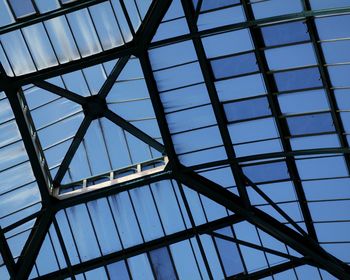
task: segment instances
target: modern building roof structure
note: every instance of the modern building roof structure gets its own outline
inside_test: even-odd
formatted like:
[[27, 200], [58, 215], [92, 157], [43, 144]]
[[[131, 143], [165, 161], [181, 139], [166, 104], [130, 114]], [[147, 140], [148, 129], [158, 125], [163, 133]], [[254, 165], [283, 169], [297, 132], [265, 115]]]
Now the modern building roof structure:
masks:
[[350, 279], [350, 149], [350, 2], [342, 0], [112, 0], [0, 0], [0, 279], [275, 279]]

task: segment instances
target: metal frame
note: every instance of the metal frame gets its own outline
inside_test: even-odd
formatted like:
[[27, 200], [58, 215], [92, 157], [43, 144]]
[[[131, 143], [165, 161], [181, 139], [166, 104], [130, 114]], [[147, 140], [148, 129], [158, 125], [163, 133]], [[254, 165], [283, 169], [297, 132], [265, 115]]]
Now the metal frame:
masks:
[[[217, 28], [205, 31], [197, 31], [198, 10], [193, 9], [192, 1], [182, 0], [186, 18], [190, 30], [189, 34], [154, 43], [150, 42], [172, 1], [168, 0], [157, 0], [153, 3], [133, 41], [123, 46], [82, 59], [14, 78], [10, 78], [4, 75], [0, 76], [0, 90], [5, 92], [11, 105], [41, 193], [43, 208], [36, 216], [36, 222], [17, 263], [13, 259], [5, 239], [3, 229], [0, 230], [0, 250], [12, 279], [27, 279], [30, 273], [49, 227], [53, 224], [58, 234], [59, 242], [64, 243], [55, 216], [56, 211], [75, 205], [165, 179], [175, 179], [179, 182], [233, 211], [235, 215], [186, 230], [108, 255], [75, 265], [71, 265], [64, 245], [62, 249], [67, 263], [67, 268], [44, 276], [39, 279], [59, 279], [65, 277], [72, 277], [76, 274], [160, 247], [203, 234], [210, 234], [239, 244], [246, 243], [240, 240], [223, 236], [214, 232], [217, 229], [243, 221], [247, 221], [299, 252], [304, 257], [300, 258], [291, 257], [289, 262], [246, 275], [238, 275], [236, 279], [258, 279], [302, 265], [307, 264], [324, 269], [340, 279], [350, 279], [350, 270], [348, 266], [321, 248], [318, 242], [295, 163], [294, 157], [298, 155], [312, 155], [334, 153], [345, 154], [349, 168], [349, 145], [344, 134], [329, 77], [324, 66], [324, 58], [314, 22], [314, 16], [350, 12], [350, 8], [316, 11], [312, 11], [308, 0], [303, 1], [305, 12], [255, 21], [249, 2], [244, 0], [242, 4], [248, 18], [246, 22]], [[342, 145], [340, 149], [321, 149], [293, 152], [287, 139], [289, 134], [286, 120], [279, 118], [281, 113], [273, 94], [276, 90], [275, 82], [267, 75], [268, 69], [266, 59], [261, 49], [263, 45], [261, 35], [256, 27], [261, 24], [288, 20], [298, 18], [306, 19], [316, 53], [319, 67], [331, 106], [333, 119]], [[212, 74], [199, 36], [237, 29], [244, 27], [250, 28], [260, 69], [268, 89], [268, 98], [283, 142], [284, 152], [241, 158], [236, 157], [228, 131], [224, 112], [217, 95]], [[193, 41], [203, 75], [229, 160], [210, 163], [187, 168], [180, 164], [176, 154], [147, 52], [148, 48], [185, 40]], [[118, 188], [102, 188], [60, 201], [50, 196], [51, 188], [59, 185], [70, 163], [92, 120], [101, 117], [105, 117], [168, 157], [169, 162], [165, 170], [152, 174], [146, 174], [142, 179], [134, 178], [126, 182], [118, 182]], [[51, 178], [26, 105], [21, 96], [21, 86], [31, 83], [79, 104], [84, 108], [85, 118], [77, 133], [55, 178]], [[164, 144], [164, 146], [111, 111], [106, 109], [104, 99], [131, 55], [139, 57]], [[251, 160], [280, 158], [286, 156], [288, 168], [296, 187], [298, 197], [307, 228], [308, 235], [253, 183], [243, 173], [240, 163]], [[99, 93], [97, 99], [86, 98], [43, 81], [48, 78], [116, 58], [120, 58]], [[240, 196], [235, 195], [217, 184], [197, 174], [195, 170], [224, 165], [229, 165], [236, 181]], [[61, 9], [1, 28], [0, 34], [80, 9], [104, 1], [98, 0], [78, 1]], [[253, 188], [297, 229], [299, 233], [255, 207], [251, 206], [246, 188], [249, 184]], [[258, 249], [282, 255], [265, 248], [251, 245]], [[18, 225], [28, 220], [24, 219]]]

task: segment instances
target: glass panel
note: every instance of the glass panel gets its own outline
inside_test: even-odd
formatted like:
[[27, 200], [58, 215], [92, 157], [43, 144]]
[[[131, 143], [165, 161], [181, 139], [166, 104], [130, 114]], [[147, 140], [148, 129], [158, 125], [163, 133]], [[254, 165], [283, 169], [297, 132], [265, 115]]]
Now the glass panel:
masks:
[[288, 94], [284, 94], [278, 95], [278, 99], [282, 113], [285, 114], [293, 114], [307, 112], [313, 112], [318, 111], [329, 110], [329, 106], [328, 101], [326, 94], [324, 90], [314, 90], [312, 91], [307, 91]]
[[56, 65], [58, 64], [56, 59], [55, 54], [51, 46], [49, 39], [46, 34], [44, 27], [41, 23], [32, 25], [22, 29], [24, 37], [27, 43], [36, 65], [37, 65], [38, 69], [41, 69]]
[[74, 60], [80, 58], [80, 55], [75, 44], [74, 39], [71, 32], [66, 19], [64, 16], [61, 16], [47, 21], [44, 23], [47, 29], [49, 36], [51, 40], [57, 56], [60, 62], [62, 63]]
[[297, 21], [299, 22], [293, 22], [263, 27], [261, 29], [265, 45], [268, 46], [272, 46], [285, 44], [297, 42], [305, 41], [310, 39], [308, 33], [307, 27], [305, 22]]
[[318, 68], [307, 68], [303, 69], [291, 71], [275, 73], [274, 77], [279, 91], [283, 91], [296, 90], [305, 88], [322, 87], [322, 82]]
[[251, 40], [250, 33], [248, 29], [243, 29], [235, 31], [228, 32], [210, 36], [202, 38], [203, 45], [207, 56], [207, 58], [212, 58], [220, 56], [232, 54], [247, 51], [253, 49], [253, 45]]
[[214, 0], [216, 1], [208, 0], [203, 0], [201, 8], [201, 11], [205, 11], [207, 10], [220, 8], [231, 5], [238, 4], [240, 3], [240, 0]]
[[279, 70], [289, 68], [293, 68], [302, 66], [306, 66], [313, 65], [317, 64], [312, 44], [302, 44], [298, 45], [284, 47], [265, 50], [265, 54], [270, 71], [271, 70]]
[[130, 279], [128, 271], [124, 261], [119, 261], [121, 262], [114, 263], [112, 264], [107, 266], [108, 272], [109, 275], [111, 279], [129, 280]]
[[10, 9], [6, 1], [7, 0], [0, 0], [0, 26], [8, 25], [9, 24], [13, 22], [14, 22], [14, 20], [11, 13]]
[[280, 180], [289, 178], [289, 174], [287, 166], [285, 162], [276, 162], [272, 163], [268, 163], [250, 166], [244, 166], [243, 169], [245, 175], [254, 183], [259, 182], [267, 181]]
[[[199, 30], [203, 30], [212, 28], [219, 27], [231, 24], [242, 22], [246, 20], [245, 14], [243, 10], [242, 6], [234, 6], [236, 7], [232, 7], [224, 9], [217, 10], [209, 13], [206, 13], [200, 14], [197, 25]], [[217, 2], [215, 1], [217, 0], [213, 1], [211, 2]]]
[[17, 18], [24, 17], [35, 13], [35, 10], [31, 0], [9, 0], [10, 3]]
[[301, 1], [297, 0], [286, 0], [282, 1], [278, 0], [270, 0], [268, 1], [254, 1], [257, 2], [252, 4], [253, 11], [256, 19], [258, 19], [276, 16], [286, 14], [295, 13], [303, 10], [302, 8]]
[[27, 48], [24, 40], [20, 32], [21, 31], [14, 31], [1, 35], [0, 36], [1, 42], [3, 46], [4, 50], [8, 57], [11, 65], [15, 74], [15, 75], [19, 75], [35, 71], [36, 70], [33, 62], [30, 56], [30, 54]]
[[241, 75], [250, 73], [255, 72], [259, 70], [256, 59], [254, 53], [249, 53], [247, 54], [239, 55], [226, 58], [217, 59], [210, 62], [213, 69], [214, 75], [216, 79], [226, 78], [227, 77]]
[[161, 248], [156, 250], [150, 251], [150, 257], [153, 268], [155, 273], [156, 279], [165, 280], [175, 280], [177, 279], [171, 259], [167, 248]]
[[264, 97], [263, 98], [251, 99], [237, 102], [229, 103], [224, 104], [224, 108], [226, 115], [227, 119], [229, 122], [233, 121], [237, 121], [246, 119], [259, 117], [266, 116], [271, 114], [269, 107], [268, 99]]
[[83, 57], [91, 55], [98, 52], [102, 51], [100, 43], [98, 36], [95, 31], [93, 23], [87, 9], [83, 9], [85, 10], [81, 10], [68, 14], [67, 16], [75, 38], [75, 40], [79, 48], [80, 52]]
[[317, 133], [328, 132], [336, 131], [335, 130], [331, 114], [329, 113], [325, 113], [323, 114], [316, 114], [301, 116], [291, 117], [287, 118], [287, 122], [290, 130], [291, 135], [297, 135]]

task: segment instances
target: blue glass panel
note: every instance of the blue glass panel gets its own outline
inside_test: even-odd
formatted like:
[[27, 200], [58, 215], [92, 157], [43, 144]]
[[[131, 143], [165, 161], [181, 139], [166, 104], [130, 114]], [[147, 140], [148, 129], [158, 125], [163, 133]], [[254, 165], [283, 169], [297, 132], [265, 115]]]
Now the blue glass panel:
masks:
[[335, 0], [331, 1], [323, 0], [310, 0], [311, 8], [314, 9], [324, 9], [337, 8], [341, 8], [350, 6], [349, 2], [346, 0]]
[[184, 63], [193, 61], [197, 59], [197, 55], [196, 55], [192, 41], [185, 41], [173, 44], [149, 50], [149, 55], [151, 63], [152, 69], [155, 70], [181, 64]]
[[156, 80], [159, 91], [164, 91], [176, 88], [190, 85], [202, 82], [203, 78], [200, 67], [198, 62], [194, 62], [196, 63], [192, 63], [172, 68], [154, 72], [154, 76]]
[[11, 13], [10, 9], [6, 1], [7, 0], [1, 0], [0, 3], [0, 26], [3, 26], [11, 23], [15, 21], [14, 20]]
[[[350, 23], [350, 15], [341, 15], [339, 16], [324, 17], [316, 18], [315, 20], [318, 31], [319, 36], [321, 40], [331, 39], [342, 38], [349, 38], [350, 36], [350, 31], [348, 27]], [[328, 3], [328, 1], [323, 1]]]
[[307, 69], [302, 69], [284, 72], [274, 73], [274, 77], [279, 91], [285, 91], [302, 89], [307, 88], [320, 87], [322, 86], [322, 82], [318, 68], [305, 68]]
[[96, 238], [91, 221], [89, 217], [88, 211], [85, 205], [78, 205], [66, 209], [67, 216], [71, 227], [73, 235], [77, 245], [78, 251], [82, 260], [84, 261], [101, 256], [101, 254]]
[[43, 13], [57, 9], [60, 7], [58, 0], [34, 0], [36, 5], [41, 13]]
[[343, 40], [345, 41], [340, 41], [326, 42], [322, 43], [322, 45], [323, 53], [325, 57], [326, 63], [331, 64], [333, 63], [350, 62], [350, 55], [348, 51], [350, 47], [350, 41], [348, 40]]
[[160, 221], [158, 216], [156, 207], [154, 203], [152, 195], [148, 186], [146, 187], [137, 188], [130, 190], [131, 197], [134, 207], [142, 232], [145, 241], [147, 241], [158, 238], [164, 235]]
[[153, 268], [155, 273], [156, 279], [163, 280], [175, 280], [177, 279], [175, 271], [167, 248], [161, 248], [156, 250], [150, 251], [150, 257]]
[[301, 21], [296, 21], [298, 22], [293, 22], [273, 25], [271, 26], [262, 27], [261, 29], [265, 45], [268, 46], [272, 46], [285, 44], [310, 40], [308, 33], [307, 27], [305, 23]]
[[271, 114], [269, 107], [268, 99], [264, 97], [263, 98], [251, 99], [237, 102], [229, 103], [224, 104], [224, 108], [226, 115], [227, 119], [229, 122], [233, 121], [237, 121], [252, 118], [266, 116]]
[[190, 245], [189, 241], [184, 241], [170, 245], [170, 250], [173, 257], [174, 263], [180, 279], [188, 279], [197, 280], [201, 279], [201, 277], [197, 267], [195, 257], [191, 248]]
[[265, 51], [265, 54], [270, 71], [271, 70], [279, 70], [283, 69], [299, 67], [304, 66], [315, 65], [317, 64], [312, 44], [308, 43], [309, 44], [302, 44], [290, 46], [269, 49]]
[[[242, 22], [246, 20], [246, 18], [242, 7], [240, 6], [236, 6], [234, 7], [228, 8], [215, 11], [207, 13], [200, 14], [198, 21], [198, 28], [199, 30], [203, 30], [236, 23]], [[213, 1], [211, 2], [215, 2], [217, 1]]]
[[189, 33], [189, 31], [187, 23], [185, 19], [184, 18], [180, 18], [172, 21], [166, 22], [160, 24], [154, 37], [153, 38], [152, 42], [158, 41], [170, 38], [170, 37], [174, 37]]
[[329, 113], [324, 113], [320, 114], [314, 114], [301, 116], [291, 117], [287, 118], [287, 121], [291, 135], [297, 135], [317, 133], [328, 132], [336, 131], [335, 130], [331, 114]]
[[211, 58], [242, 52], [247, 51], [253, 49], [253, 45], [251, 40], [250, 33], [248, 29], [239, 30], [223, 33], [202, 38], [203, 45], [206, 53], [207, 58]]
[[184, 221], [181, 215], [180, 207], [177, 202], [177, 199], [171, 185], [170, 181], [160, 181], [162, 182], [157, 182], [151, 185], [151, 190], [154, 196], [157, 207], [161, 218], [165, 233], [169, 234], [185, 229]]
[[325, 92], [322, 88], [322, 90], [318, 90], [306, 91], [289, 94], [284, 94], [278, 95], [278, 99], [280, 106], [282, 114], [293, 114], [307, 112], [314, 112], [318, 111], [329, 110], [329, 106], [327, 97]]
[[348, 78], [350, 73], [350, 65], [348, 65], [344, 64], [346, 65], [342, 65], [330, 66], [328, 68], [328, 72], [330, 76], [331, 82], [333, 87], [348, 87], [350, 86], [350, 82]]
[[244, 166], [243, 169], [244, 174], [253, 182], [260, 182], [267, 181], [280, 180], [289, 178], [289, 174], [287, 166], [285, 162], [275, 162], [271, 163], [268, 163], [249, 166]]
[[268, 1], [260, 1], [252, 4], [253, 11], [256, 19], [258, 19], [287, 14], [294, 13], [302, 11], [302, 8], [301, 1], [297, 0], [287, 0], [283, 1], [277, 0], [270, 0]]
[[119, 240], [118, 235], [112, 216], [107, 200], [104, 198], [90, 202], [87, 204], [96, 233], [99, 244], [104, 255], [110, 253], [120, 250], [122, 248]]
[[27, 16], [32, 14], [35, 13], [35, 10], [31, 0], [9, 0], [10, 3], [15, 14], [18, 18]]
[[232, 142], [235, 144], [251, 141], [262, 140], [266, 139], [279, 137], [279, 134], [277, 130], [275, 122], [273, 118], [265, 118], [256, 120], [248, 121], [232, 124], [228, 126], [229, 131]]
[[313, 158], [309, 159], [297, 160], [296, 162], [299, 173], [301, 179], [310, 179], [327, 178], [347, 176], [349, 175], [347, 169], [344, 159], [344, 157], [338, 157]]
[[201, 11], [205, 11], [207, 10], [220, 8], [231, 5], [238, 4], [240, 3], [240, 0], [214, 0], [216, 1], [208, 0], [203, 0], [201, 8]]
[[256, 59], [254, 53], [249, 53], [247, 54], [239, 55], [226, 58], [216, 59], [211, 61], [211, 65], [213, 69], [214, 75], [216, 79], [226, 78], [228, 77], [246, 74], [255, 72], [259, 70]]
[[124, 261], [119, 261], [121, 262], [114, 263], [107, 266], [108, 273], [111, 279], [129, 280], [130, 279], [129, 274]]
[[264, 94], [266, 91], [263, 79], [262, 80], [261, 74], [252, 75], [241, 77], [215, 82], [215, 84], [219, 98], [221, 102], [237, 99], [255, 96]]
[[129, 247], [142, 243], [142, 238], [137, 222], [132, 206], [129, 196], [127, 192], [124, 192], [117, 195], [108, 198], [112, 208], [113, 216], [116, 221], [119, 232], [124, 248]]
[[128, 259], [127, 261], [129, 265], [130, 270], [132, 277], [132, 279], [145, 279], [150, 280], [154, 279], [151, 267], [148, 259], [146, 254], [142, 254]]

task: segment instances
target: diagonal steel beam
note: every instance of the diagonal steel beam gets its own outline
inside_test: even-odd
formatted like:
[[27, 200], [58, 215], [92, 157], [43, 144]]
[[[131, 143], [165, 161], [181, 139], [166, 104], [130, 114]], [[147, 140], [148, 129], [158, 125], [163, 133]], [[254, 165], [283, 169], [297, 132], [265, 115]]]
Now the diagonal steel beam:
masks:
[[130, 55], [128, 55], [123, 57], [118, 60], [115, 66], [112, 70], [110, 74], [107, 78], [107, 79], [101, 88], [98, 94], [101, 98], [106, 98], [106, 97], [112, 88], [116, 80], [127, 63], [130, 58]]
[[9, 247], [3, 231], [1, 227], [0, 230], [0, 248], [1, 256], [6, 266], [9, 273], [10, 277], [14, 277], [15, 269], [15, 264], [12, 253]]
[[[272, 115], [275, 121], [278, 132], [280, 136], [280, 140], [284, 151], [288, 152], [293, 151], [290, 142], [287, 138], [290, 134], [289, 127], [285, 118], [280, 118], [282, 114], [277, 97], [274, 93], [279, 91], [278, 90], [276, 83], [273, 77], [267, 74], [269, 69], [265, 53], [261, 49], [264, 45], [263, 37], [259, 28], [254, 28], [250, 27], [250, 32], [254, 49], [255, 56], [265, 84], [267, 92], [267, 97], [270, 107]], [[317, 235], [312, 220], [311, 214], [308, 206], [306, 197], [294, 158], [287, 157], [286, 162], [291, 179], [292, 179], [299, 202], [300, 207], [308, 233], [313, 239], [317, 241]], [[256, 20], [251, 5], [247, 0], [243, 0], [242, 5], [248, 20]]]
[[307, 234], [291, 217], [287, 214], [268, 196], [254, 183], [250, 180], [247, 176], [243, 175], [244, 180], [246, 181], [248, 185], [250, 185], [255, 192], [256, 192], [269, 204], [287, 221], [296, 229], [302, 234], [302, 235], [307, 236]]
[[304, 256], [309, 258], [315, 265], [326, 270], [340, 279], [350, 279], [350, 268], [344, 263], [321, 248], [317, 242], [310, 238], [301, 235], [287, 226], [278, 221], [264, 212], [255, 207], [251, 206], [247, 208], [241, 198], [226, 189], [215, 183], [193, 172], [184, 170], [182, 171], [178, 171], [176, 175], [181, 182], [190, 188], [220, 204], [229, 210], [241, 216], [254, 225], [297, 251]]
[[35, 176], [41, 196], [43, 205], [45, 205], [50, 202], [49, 189], [51, 188], [50, 184], [51, 178], [39, 141], [35, 132], [34, 127], [29, 117], [25, 112], [29, 109], [26, 105], [22, 106], [24, 100], [20, 101], [20, 94], [17, 89], [9, 89], [5, 92], [10, 104], [19, 130], [30, 161], [34, 176]]
[[28, 279], [37, 257], [43, 242], [51, 224], [54, 216], [51, 205], [43, 210], [39, 216], [36, 220], [31, 232], [24, 246], [24, 248], [16, 264], [15, 269], [16, 273], [13, 279], [20, 280], [24, 280]]
[[69, 100], [79, 104], [82, 105], [86, 103], [86, 101], [84, 97], [77, 94], [68, 90], [55, 85], [45, 81], [38, 81], [34, 83], [34, 85], [45, 90], [53, 93], [61, 97], [63, 97]]
[[161, 153], [164, 154], [165, 150], [164, 151], [164, 146], [150, 136], [139, 129], [121, 117], [110, 110], [109, 109], [105, 111], [104, 112], [104, 117], [105, 117], [128, 132], [142, 141], [146, 143]]
[[72, 142], [69, 147], [63, 160], [55, 176], [54, 181], [54, 187], [57, 187], [61, 182], [68, 169], [71, 162], [76, 152], [86, 133], [93, 119], [88, 115], [86, 116], [85, 116]]
[[301, 259], [288, 254], [284, 253], [265, 247], [261, 246], [242, 240], [232, 237], [215, 232], [210, 232], [212, 233], [208, 233], [212, 236], [221, 239], [234, 243], [244, 246], [248, 247], [278, 256], [288, 259], [293, 260], [300, 260], [301, 262]]
[[222, 105], [220, 102], [214, 82], [210, 64], [206, 58], [206, 56], [203, 44], [200, 38], [193, 35], [199, 30], [195, 21], [195, 13], [193, 6], [191, 2], [186, 0], [182, 0], [182, 4], [184, 8], [187, 21], [190, 31], [192, 35], [192, 39], [199, 63], [204, 79], [205, 83], [216, 119], [220, 133], [225, 149], [228, 158], [232, 159], [232, 163], [230, 166], [231, 171], [237, 184], [237, 187], [239, 194], [245, 202], [246, 206], [250, 205], [249, 197], [245, 186], [242, 181], [241, 175], [239, 172], [240, 168], [238, 163], [236, 159], [236, 155], [234, 150], [232, 141], [228, 130], [226, 116]]

